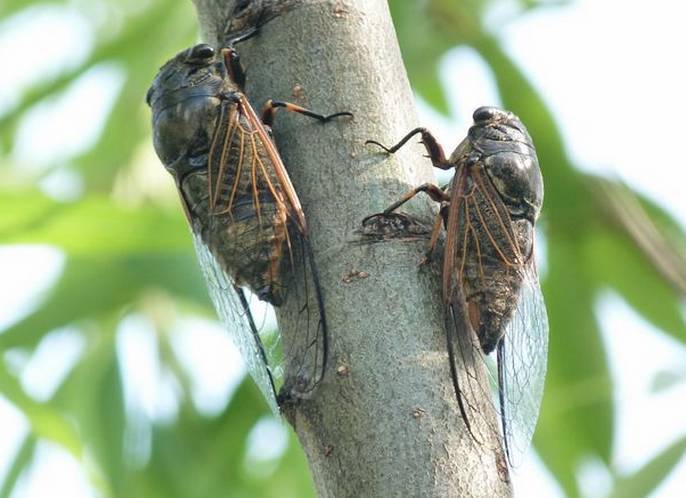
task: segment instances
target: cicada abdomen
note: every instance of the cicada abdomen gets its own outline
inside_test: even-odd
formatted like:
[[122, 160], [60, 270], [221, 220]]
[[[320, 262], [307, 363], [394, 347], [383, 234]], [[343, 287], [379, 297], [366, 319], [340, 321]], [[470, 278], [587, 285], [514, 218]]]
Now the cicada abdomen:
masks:
[[[328, 351], [325, 312], [303, 211], [286, 171], [266, 128], [257, 116], [242, 91], [244, 76], [236, 50], [229, 46], [218, 53], [209, 45], [200, 44], [178, 54], [160, 69], [148, 94], [148, 102], [152, 106], [154, 142], [158, 155], [175, 180], [185, 212], [194, 235], [199, 258], [218, 314], [227, 325], [249, 366], [252, 374], [272, 406], [277, 412], [277, 389], [282, 381], [276, 374], [282, 371], [280, 363], [283, 352], [278, 346], [273, 351], [265, 351], [262, 337], [250, 313], [244, 287], [271, 305], [279, 306], [286, 301], [294, 301], [306, 340], [298, 341], [300, 346], [284, 345], [292, 361], [300, 363], [288, 370], [298, 372], [298, 380], [287, 383], [292, 392], [280, 393], [280, 399], [298, 399], [309, 396], [323, 378]], [[270, 101], [265, 108], [264, 117], [269, 125], [278, 106], [325, 121], [340, 114], [322, 116], [291, 104]], [[300, 266], [308, 270], [295, 272]]]
[[474, 419], [481, 419], [480, 428], [497, 433], [487, 416], [481, 413], [484, 401], [488, 402], [493, 394], [490, 386], [482, 382], [483, 357], [497, 349], [497, 377], [495, 381], [500, 411], [501, 427], [509, 462], [514, 465], [525, 452], [533, 434], [543, 393], [548, 339], [548, 323], [535, 265], [534, 248], [534, 226], [541, 209], [543, 197], [543, 183], [533, 143], [522, 122], [511, 113], [492, 107], [481, 107], [474, 112], [474, 125], [449, 158], [430, 132], [422, 127], [413, 130], [394, 146], [389, 148], [370, 140], [389, 153], [394, 153], [414, 135], [420, 134], [434, 166], [443, 169], [454, 169], [455, 174], [448, 188], [444, 190], [432, 184], [425, 184], [409, 192], [383, 212], [387, 215], [420, 192], [425, 192], [434, 200], [442, 203], [441, 212], [435, 223], [429, 253], [436, 247], [442, 226], [446, 232], [442, 263], [443, 297], [446, 313], [447, 345], [451, 374], [461, 415], [477, 442], [489, 439], [475, 429]]

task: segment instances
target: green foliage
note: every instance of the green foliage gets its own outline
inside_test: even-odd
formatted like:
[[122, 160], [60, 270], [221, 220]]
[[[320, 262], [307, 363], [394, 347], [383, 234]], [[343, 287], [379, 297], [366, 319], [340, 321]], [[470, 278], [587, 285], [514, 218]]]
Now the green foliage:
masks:
[[[595, 456], [610, 468], [614, 429], [613, 388], [595, 314], [596, 297], [605, 289], [612, 289], [654, 325], [681, 341], [686, 340], [686, 325], [681, 309], [683, 296], [668, 283], [655, 265], [637, 248], [614, 218], [607, 215], [606, 201], [593, 186], [595, 179], [575, 168], [565, 152], [562, 138], [551, 113], [525, 76], [506, 54], [500, 44], [480, 21], [489, 2], [454, 2], [446, 0], [428, 0], [425, 8], [429, 16], [421, 15], [417, 2], [391, 1], [392, 10], [411, 81], [421, 96], [444, 112], [443, 91], [424, 84], [426, 67], [435, 67], [447, 48], [464, 45], [474, 48], [492, 70], [504, 106], [519, 115], [534, 138], [545, 179], [546, 193], [542, 224], [546, 229], [547, 251], [547, 275], [543, 282], [551, 329], [548, 373], [541, 415], [534, 441], [542, 459], [569, 496], [578, 496], [576, 473], [582, 459]], [[676, 463], [665, 457], [658, 457], [641, 476], [618, 480], [617, 486], [618, 497], [631, 490], [629, 482], [640, 481], [644, 492], [630, 496], [646, 496]], [[683, 240], [683, 231], [663, 212], [649, 208], [660, 226], [667, 229], [674, 240]], [[545, 2], [520, 2], [522, 10]], [[432, 50], [418, 50], [415, 37]], [[606, 180], [615, 189], [622, 188]]]
[[[66, 90], [84, 72], [105, 63], [115, 63], [126, 76], [98, 141], [87, 151], [69, 161], [84, 183], [86, 193], [75, 202], [56, 201], [32, 186], [46, 174], [64, 169], [64, 164], [49, 164], [48, 169], [17, 181], [16, 170], [0, 165], [0, 244], [49, 244], [62, 250], [66, 259], [60, 279], [34, 310], [0, 333], [0, 351], [31, 353], [57, 329], [72, 326], [84, 340], [84, 350], [55, 393], [48, 400], [37, 400], [27, 394], [11, 361], [0, 361], [0, 393], [24, 414], [32, 431], [24, 438], [0, 489], [0, 497], [9, 496], [16, 482], [33, 462], [39, 440], [54, 441], [85, 466], [94, 486], [105, 496], [186, 498], [214, 496], [310, 497], [313, 492], [305, 460], [291, 432], [285, 453], [262, 468], [246, 469], [247, 433], [268, 410], [253, 383], [243, 382], [220, 414], [201, 414], [193, 403], [189, 374], [169, 341], [176, 310], [213, 317], [180, 209], [170, 205], [170, 192], [153, 192], [127, 178], [160, 166], [140, 151], [150, 147], [148, 116], [143, 99], [155, 71], [168, 57], [195, 40], [196, 28], [190, 2], [151, 0], [144, 2], [101, 0], [90, 2], [7, 0], [0, 4], [0, 18], [7, 18], [34, 6], [56, 5], [76, 9], [97, 36], [85, 59], [47, 80], [39, 80], [24, 89], [16, 105], [0, 116], [0, 151], [10, 150], [19, 124], [29, 110]], [[546, 393], [534, 445], [568, 496], [578, 496], [576, 475], [581, 459], [596, 457], [612, 470], [614, 419], [613, 389], [594, 305], [600, 293], [611, 288], [648, 321], [681, 342], [686, 338], [686, 324], [680, 308], [682, 298], [610, 213], [591, 176], [581, 173], [570, 161], [554, 119], [538, 93], [489, 32], [483, 17], [495, 0], [429, 0], [422, 2], [391, 0], [390, 6], [413, 88], [436, 110], [449, 115], [445, 89], [436, 77], [440, 59], [449, 49], [463, 44], [476, 50], [492, 70], [503, 104], [521, 117], [535, 138], [546, 182], [544, 221], [548, 261], [544, 289], [552, 328]], [[134, 312], [149, 317], [161, 364], [178, 385], [178, 411], [173, 421], [151, 420], [126, 406], [117, 340], [120, 321]], [[643, 496], [654, 490], [678, 461], [686, 443], [680, 440], [631, 476], [616, 475], [613, 496]], [[642, 205], [670, 242], [683, 249], [685, 238], [681, 227], [658, 207], [641, 198]], [[139, 461], [125, 443], [142, 426], [153, 434], [149, 455]], [[519, 0], [519, 13], [554, 2]], [[683, 382], [683, 374], [669, 382]], [[119, 192], [126, 183], [126, 198]], [[609, 188], [621, 188], [608, 180]]]
[[[27, 394], [11, 361], [0, 361], [0, 393], [25, 415], [30, 427], [0, 488], [0, 496], [9, 496], [15, 484], [35, 460], [37, 441], [46, 440], [57, 444], [83, 464], [95, 488], [105, 496], [150, 497], [264, 496], [305, 497], [313, 494], [304, 456], [291, 433], [286, 451], [258, 473], [246, 467], [247, 435], [258, 420], [268, 414], [266, 404], [250, 381], [244, 381], [219, 415], [202, 414], [194, 407], [188, 369], [178, 358], [169, 338], [176, 310], [214, 317], [193, 251], [186, 223], [172, 193], [145, 190], [146, 184], [129, 179], [162, 167], [139, 152], [150, 149], [149, 114], [143, 99], [157, 68], [171, 55], [195, 41], [197, 29], [191, 3], [162, 0], [139, 2], [98, 1], [81, 3], [78, 12], [96, 35], [95, 44], [83, 61], [48, 80], [38, 80], [23, 90], [18, 103], [0, 116], [0, 136], [4, 150], [11, 150], [20, 121], [34, 106], [61, 94], [86, 71], [104, 64], [115, 64], [126, 76], [98, 140], [86, 153], [70, 158], [69, 167], [83, 179], [85, 194], [73, 202], [55, 201], [31, 185], [49, 173], [61, 171], [65, 164], [49, 164], [47, 169], [20, 179], [8, 162], [0, 167], [0, 242], [4, 244], [48, 244], [61, 249], [66, 259], [59, 279], [35, 309], [0, 333], [0, 350], [6, 353], [32, 353], [58, 329], [69, 325], [85, 340], [84, 350], [50, 399], [37, 401]], [[180, 386], [178, 416], [172, 422], [152, 419], [126, 406], [117, 338], [120, 321], [135, 312], [150, 317], [160, 362]], [[126, 442], [146, 426], [153, 436], [149, 457], [137, 457]], [[47, 2], [11, 1], [0, 4], [0, 15], [20, 14], [29, 7], [45, 6]], [[74, 3], [57, 1], [56, 6]]]

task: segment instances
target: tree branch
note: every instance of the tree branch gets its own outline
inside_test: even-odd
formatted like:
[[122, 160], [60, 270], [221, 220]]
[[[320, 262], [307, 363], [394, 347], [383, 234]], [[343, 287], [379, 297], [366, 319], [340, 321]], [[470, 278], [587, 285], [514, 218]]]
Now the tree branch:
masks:
[[[251, 8], [276, 16], [263, 26], [258, 36], [238, 46], [248, 72], [247, 93], [256, 108], [269, 98], [290, 100], [322, 113], [349, 111], [355, 114], [354, 121], [341, 120], [323, 125], [297, 116], [280, 116], [273, 130], [276, 140], [306, 213], [323, 289], [332, 342], [330, 366], [325, 380], [313, 398], [298, 404], [292, 422], [306, 452], [319, 496], [508, 496], [511, 492], [503, 451], [486, 450], [498, 443], [481, 446], [473, 441], [460, 417], [449, 374], [438, 269], [418, 266], [426, 247], [426, 237], [381, 238], [382, 243], [363, 243], [359, 231], [363, 217], [378, 212], [415, 185], [433, 180], [431, 167], [418, 145], [409, 146], [389, 158], [363, 145], [368, 138], [391, 144], [417, 124], [413, 100], [386, 2], [375, 0], [306, 0], [294, 1], [256, 0]], [[236, 1], [195, 0], [204, 36], [214, 45], [224, 39]], [[429, 223], [433, 215], [428, 201], [422, 198], [409, 204], [415, 215]], [[244, 25], [234, 20], [233, 30]]]

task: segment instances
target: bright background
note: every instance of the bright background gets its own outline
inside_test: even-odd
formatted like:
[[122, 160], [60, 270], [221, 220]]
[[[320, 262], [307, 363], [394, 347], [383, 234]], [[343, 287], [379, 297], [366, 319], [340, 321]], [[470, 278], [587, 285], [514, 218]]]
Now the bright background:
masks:
[[[0, 352], [0, 497], [180, 496], [310, 496], [312, 491], [304, 460], [293, 435], [270, 416], [224, 331], [214, 322], [172, 184], [152, 151], [144, 93], [158, 66], [198, 37], [190, 1], [6, 1], [0, 5], [0, 55], [3, 77], [0, 94]], [[686, 416], [686, 330], [683, 291], [686, 206], [680, 136], [686, 111], [686, 77], [682, 71], [686, 7], [667, 1], [577, 0], [572, 2], [399, 0], [390, 1], [408, 72], [418, 97], [421, 123], [434, 131], [449, 150], [465, 135], [474, 108], [487, 104], [503, 105], [523, 117], [538, 148], [547, 186], [542, 226], [544, 289], [551, 319], [550, 369], [534, 453], [515, 478], [521, 496], [681, 496], [686, 486]], [[636, 247], [598, 184], [604, 184], [651, 217], [633, 221], [650, 232], [661, 250], [648, 257]], [[656, 270], [660, 261], [672, 261], [670, 282]]]

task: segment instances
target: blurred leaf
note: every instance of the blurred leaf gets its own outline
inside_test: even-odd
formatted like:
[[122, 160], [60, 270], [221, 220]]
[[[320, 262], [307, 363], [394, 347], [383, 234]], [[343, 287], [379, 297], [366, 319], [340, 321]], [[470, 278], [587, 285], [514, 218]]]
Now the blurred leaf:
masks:
[[678, 222], [662, 207], [644, 196], [636, 194], [637, 199], [648, 213], [650, 217], [656, 224], [674, 248], [683, 255], [686, 254], [686, 232], [682, 224]]
[[9, 498], [17, 482], [24, 471], [28, 468], [32, 461], [34, 456], [36, 444], [36, 437], [29, 433], [24, 439], [16, 455], [11, 463], [11, 467], [7, 470], [0, 492], [0, 498]]
[[[618, 182], [609, 181], [602, 178], [594, 177], [590, 186], [598, 200], [602, 205], [610, 225], [616, 225], [627, 245], [635, 248], [641, 255], [645, 262], [649, 264], [656, 277], [670, 287], [672, 292], [680, 296], [686, 295], [686, 257], [675, 239], [673, 231], [666, 236], [664, 228], [658, 225], [650, 216], [642, 204], [642, 199], [625, 185]], [[686, 235], [682, 232], [679, 238], [684, 239]]]
[[[19, 346], [34, 347], [46, 332], [77, 321], [113, 313], [148, 290], [158, 288], [172, 292], [183, 300], [207, 308], [207, 293], [199, 271], [185, 223], [179, 214], [171, 215], [151, 206], [134, 210], [117, 207], [112, 201], [93, 196], [76, 203], [57, 203], [34, 193], [7, 194], [0, 198], [0, 233], [5, 233], [3, 243], [27, 243], [36, 242], [53, 244], [66, 251], [68, 256], [62, 277], [39, 309], [0, 335], [0, 346], [7, 348]], [[15, 211], [24, 214], [18, 221], [14, 215]]]
[[585, 258], [598, 287], [609, 284], [615, 290], [636, 310], [656, 327], [667, 332], [680, 341], [686, 341], [686, 323], [682, 314], [682, 300], [655, 270], [629, 239], [615, 232], [600, 229], [586, 239], [587, 244]]
[[439, 33], [431, 24], [431, 19], [422, 14], [422, 10], [418, 2], [394, 1], [389, 4], [401, 47], [403, 59], [414, 90], [424, 99], [439, 112], [445, 115], [449, 115], [449, 109], [444, 89], [437, 76], [438, 65], [442, 54], [453, 45], [442, 38]]
[[39, 437], [55, 442], [71, 453], [77, 460], [82, 457], [84, 448], [79, 434], [69, 420], [47, 403], [41, 403], [34, 400], [25, 394], [18, 381], [8, 370], [5, 362], [0, 362], [0, 391], [13, 405], [19, 409], [28, 420], [32, 433]]
[[616, 482], [615, 488], [611, 496], [613, 498], [630, 498], [642, 496], [649, 496], [662, 482], [667, 477], [677, 464], [682, 461], [686, 452], [686, 438], [682, 438], [670, 446], [633, 474], [619, 479]]
[[207, 293], [193, 254], [183, 254], [135, 253], [127, 256], [117, 257], [69, 258], [62, 277], [46, 301], [34, 312], [18, 323], [12, 326], [0, 335], [0, 348], [23, 347], [34, 347], [47, 331], [80, 321], [115, 314], [142, 293], [152, 288], [159, 288], [173, 293], [183, 300], [199, 305], [208, 305]]
[[[220, 416], [214, 419], [205, 419], [191, 409], [186, 409], [181, 412], [175, 428], [156, 426], [153, 441], [153, 450], [149, 465], [138, 477], [138, 487], [135, 496], [150, 498], [157, 496], [187, 498], [203, 498], [209, 496], [295, 498], [313, 496], [311, 481], [307, 478], [308, 474], [296, 473], [295, 469], [306, 469], [302, 450], [296, 447], [286, 453], [279, 461], [275, 475], [289, 476], [283, 480], [267, 479], [255, 479], [248, 476], [243, 468], [248, 436], [257, 419], [269, 413], [267, 406], [258, 389], [250, 379], [246, 379], [239, 387], [227, 408]], [[187, 459], [185, 453], [204, 456], [198, 459]], [[157, 490], [152, 494], [148, 494], [148, 490]]]
[[686, 382], [686, 371], [664, 370], [657, 373], [652, 380], [650, 388], [651, 393], [658, 394], [670, 389], [683, 382]]
[[94, 195], [75, 202], [65, 203], [50, 200], [41, 193], [32, 191], [19, 193], [4, 191], [0, 196], [0, 243], [31, 243], [52, 244], [74, 256], [128, 255], [134, 252], [156, 252], [179, 253], [192, 251], [191, 238], [180, 210], [168, 212], [151, 205], [144, 206], [133, 209], [121, 207], [110, 199]]
[[125, 414], [121, 379], [116, 351], [114, 331], [99, 328], [89, 335], [87, 350], [73, 369], [54, 397], [53, 404], [68, 412], [76, 420], [90, 451], [106, 476], [114, 496], [128, 496], [124, 491], [126, 483], [126, 459], [124, 453]]
[[591, 454], [597, 455], [606, 463], [610, 461], [613, 429], [612, 385], [597, 323], [593, 314], [595, 294], [589, 270], [583, 266], [583, 260], [575, 241], [565, 237], [549, 238], [548, 249], [548, 268], [543, 287], [550, 323], [549, 365], [541, 416], [534, 439], [535, 445], [547, 467], [554, 473], [569, 496], [577, 496], [576, 469], [581, 459]]
[[[125, 84], [109, 116], [100, 139], [93, 149], [76, 160], [77, 165], [87, 173], [86, 178], [89, 185], [102, 187], [109, 185], [117, 169], [129, 163], [136, 145], [149, 133], [149, 128], [144, 119], [136, 120], [145, 106], [144, 96], [154, 74], [166, 57], [194, 40], [198, 28], [189, 16], [191, 9], [190, 5], [169, 0], [157, 0], [148, 4], [148, 8], [140, 10], [137, 15], [129, 17], [121, 32], [112, 39], [100, 40], [98, 45], [84, 62], [49, 81], [40, 81], [32, 88], [26, 90], [18, 106], [0, 119], [0, 141], [7, 149], [12, 142], [20, 118], [38, 102], [65, 89], [86, 71], [103, 62], [121, 62], [127, 77]], [[139, 50], [144, 45], [147, 50]]]

